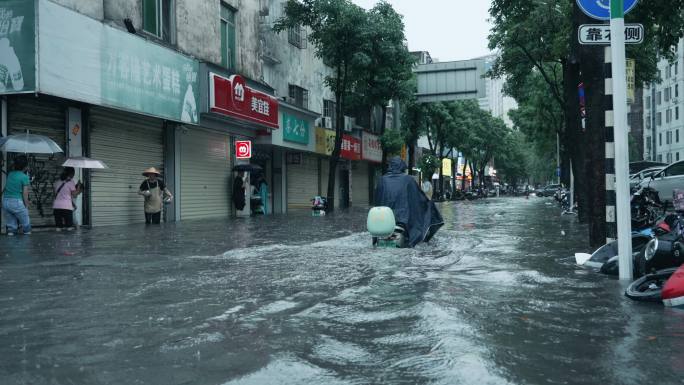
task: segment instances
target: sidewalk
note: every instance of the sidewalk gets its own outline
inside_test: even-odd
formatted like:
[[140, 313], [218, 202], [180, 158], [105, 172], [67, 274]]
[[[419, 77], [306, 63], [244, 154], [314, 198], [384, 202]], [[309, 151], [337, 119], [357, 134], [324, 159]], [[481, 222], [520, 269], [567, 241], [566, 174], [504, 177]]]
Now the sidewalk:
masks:
[[365, 231], [366, 209], [355, 208], [348, 211], [341, 211], [322, 217], [312, 217], [309, 211], [298, 211], [287, 215], [267, 216], [221, 220], [196, 220], [156, 225], [138, 224], [89, 228], [83, 228], [72, 232], [36, 231], [30, 235], [0, 236], [0, 263], [32, 263], [86, 258], [90, 256], [108, 257], [167, 256], [215, 255], [237, 248], [275, 244], [301, 244], [344, 236], [354, 232]]

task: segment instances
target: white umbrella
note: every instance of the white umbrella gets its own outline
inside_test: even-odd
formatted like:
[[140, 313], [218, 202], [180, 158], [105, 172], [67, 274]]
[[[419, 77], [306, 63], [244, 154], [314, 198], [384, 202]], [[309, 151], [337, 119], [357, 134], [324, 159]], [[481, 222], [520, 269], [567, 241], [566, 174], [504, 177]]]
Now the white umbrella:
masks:
[[58, 144], [46, 136], [31, 134], [27, 132], [27, 133], [12, 135], [0, 138], [0, 151], [20, 153], [32, 153], [47, 154], [62, 153], [63, 151]]
[[70, 167], [88, 169], [105, 169], [109, 167], [102, 161], [85, 157], [73, 157], [66, 160], [61, 166]]

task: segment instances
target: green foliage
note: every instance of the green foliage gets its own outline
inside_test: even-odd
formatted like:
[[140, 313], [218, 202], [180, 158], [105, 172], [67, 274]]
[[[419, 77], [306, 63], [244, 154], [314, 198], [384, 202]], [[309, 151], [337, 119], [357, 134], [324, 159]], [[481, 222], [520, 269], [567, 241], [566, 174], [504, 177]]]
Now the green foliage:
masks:
[[419, 166], [423, 175], [427, 175], [429, 176], [433, 174], [441, 165], [440, 159], [435, 156], [431, 154], [426, 154], [421, 157], [419, 162]]
[[400, 131], [396, 130], [386, 130], [380, 138], [381, 143], [383, 150], [388, 156], [388, 158], [393, 155], [399, 155], [404, 144], [404, 135]]

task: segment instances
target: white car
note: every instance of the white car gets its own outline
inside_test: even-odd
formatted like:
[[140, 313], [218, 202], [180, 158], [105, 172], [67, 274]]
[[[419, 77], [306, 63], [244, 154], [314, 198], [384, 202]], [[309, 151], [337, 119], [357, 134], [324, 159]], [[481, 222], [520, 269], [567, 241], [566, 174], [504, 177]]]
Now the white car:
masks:
[[646, 178], [638, 185], [641, 187], [649, 187], [655, 189], [658, 193], [661, 201], [671, 203], [673, 198], [673, 190], [678, 189], [684, 189], [684, 161], [680, 161], [671, 164], [658, 173]]
[[665, 166], [657, 166], [648, 168], [634, 174], [630, 175], [630, 188], [634, 188], [638, 185], [644, 180], [657, 173], [665, 168]]

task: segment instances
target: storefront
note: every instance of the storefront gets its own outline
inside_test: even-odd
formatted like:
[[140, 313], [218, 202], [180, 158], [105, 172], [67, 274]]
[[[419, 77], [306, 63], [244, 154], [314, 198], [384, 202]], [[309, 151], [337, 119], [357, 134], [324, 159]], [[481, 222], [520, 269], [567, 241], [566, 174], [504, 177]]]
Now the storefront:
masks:
[[[39, 201], [48, 215], [32, 214], [33, 224], [52, 225], [50, 205], [54, 195], [52, 185], [58, 176], [65, 156], [87, 156], [104, 161], [110, 167], [106, 170], [78, 171], [77, 177], [85, 182], [85, 192], [77, 200], [76, 221], [94, 226], [143, 222], [142, 199], [137, 193], [143, 178], [141, 171], [148, 167], [155, 167], [161, 170], [171, 191], [175, 189], [175, 172], [174, 133], [180, 126], [191, 127], [199, 123], [197, 104], [199, 99], [198, 62], [175, 51], [85, 16], [47, 0], [29, 1], [9, 0], [0, 4], [0, 18], [9, 18], [12, 31], [0, 30], [0, 34], [7, 32], [19, 67], [11, 74], [12, 84], [5, 82], [0, 87], [0, 93], [30, 92], [36, 96], [8, 96], [5, 103], [8, 114], [7, 133], [29, 132], [51, 136], [66, 152], [43, 158], [37, 157], [33, 176], [37, 186], [32, 186], [33, 200]], [[164, 216], [171, 221], [175, 218], [176, 207], [173, 203], [167, 206]]]
[[382, 160], [382, 149], [379, 137], [364, 131], [361, 138], [362, 148], [362, 161], [357, 161], [353, 163], [352, 172], [352, 193], [353, 205], [358, 206], [367, 206], [372, 204], [375, 184], [375, 177], [376, 171]]
[[[340, 158], [337, 167], [336, 178], [335, 207], [344, 208], [349, 206], [352, 200], [353, 172], [353, 163], [361, 160], [362, 145], [360, 139], [347, 134], [343, 134], [342, 139]], [[329, 160], [334, 148], [336, 133], [332, 130], [316, 127], [315, 137], [316, 139], [316, 152], [326, 157], [321, 160], [321, 167], [320, 182], [324, 193], [326, 194], [329, 177]]]
[[314, 122], [318, 114], [281, 100], [279, 106], [279, 130], [270, 130], [257, 137], [257, 148], [261, 154], [269, 154], [268, 164], [261, 163], [262, 167], [266, 166], [271, 196], [271, 212], [278, 214], [287, 212], [288, 210], [307, 209], [311, 207], [311, 200], [314, 196], [319, 195], [319, 177], [320, 157], [315, 154]]
[[[180, 219], [184, 220], [191, 219], [224, 218], [237, 214], [232, 197], [232, 186], [236, 173], [231, 172], [237, 162], [233, 148], [236, 140], [250, 140], [255, 144], [258, 137], [271, 130], [278, 131], [278, 102], [271, 94], [273, 90], [236, 74], [230, 74], [219, 67], [204, 63], [200, 66], [201, 86], [202, 92], [201, 113], [202, 121], [200, 127], [190, 127], [176, 134], [179, 148]], [[262, 167], [261, 175], [268, 179], [272, 173], [271, 161], [272, 153], [255, 147], [252, 152], [251, 163]], [[250, 211], [249, 196], [243, 214], [248, 215]], [[260, 175], [250, 175], [250, 182], [256, 183]]]

